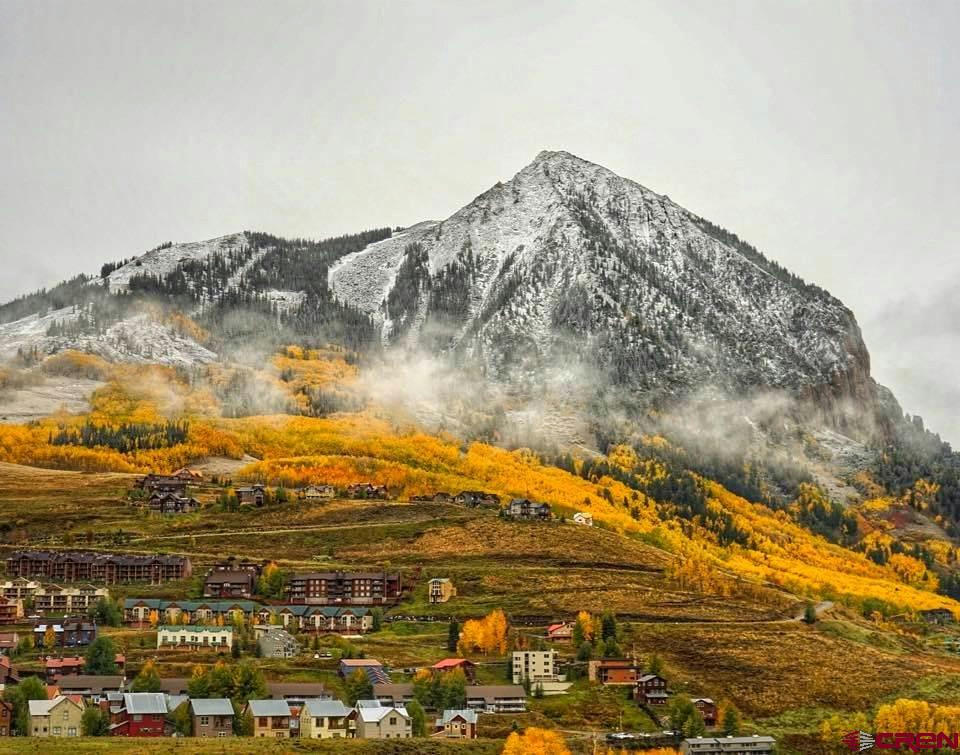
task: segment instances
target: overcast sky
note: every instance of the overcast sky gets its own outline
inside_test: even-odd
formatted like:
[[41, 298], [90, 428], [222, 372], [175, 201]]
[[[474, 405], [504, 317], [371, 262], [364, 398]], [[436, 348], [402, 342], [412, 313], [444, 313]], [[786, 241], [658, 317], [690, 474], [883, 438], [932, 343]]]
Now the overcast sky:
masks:
[[565, 149], [628, 176], [736, 232], [790, 269], [830, 290], [856, 312], [873, 357], [874, 375], [948, 439], [960, 444], [960, 337], [960, 178], [957, 137], [960, 132], [960, 2], [675, 2], [356, 2], [57, 2], [0, 0], [0, 300], [169, 241], [199, 240], [243, 229], [316, 237], [447, 216], [497, 181], [509, 178], [543, 149]]

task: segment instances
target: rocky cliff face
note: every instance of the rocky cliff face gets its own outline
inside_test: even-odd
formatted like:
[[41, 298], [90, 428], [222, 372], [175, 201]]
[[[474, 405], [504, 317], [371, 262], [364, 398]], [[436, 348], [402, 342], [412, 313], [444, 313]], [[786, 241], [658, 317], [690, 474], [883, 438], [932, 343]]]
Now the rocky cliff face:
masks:
[[581, 372], [597, 383], [626, 390], [646, 400], [667, 401], [693, 395], [739, 395], [760, 390], [781, 390], [803, 400], [830, 425], [870, 427], [876, 399], [868, 355], [853, 313], [825, 291], [801, 281], [728, 232], [642, 186], [565, 152], [544, 152], [509, 181], [494, 186], [445, 221], [424, 223], [340, 260], [330, 271], [330, 283], [336, 294], [367, 312], [379, 323], [385, 344], [450, 353], [473, 364], [489, 378], [514, 386], [536, 386], [546, 368]]

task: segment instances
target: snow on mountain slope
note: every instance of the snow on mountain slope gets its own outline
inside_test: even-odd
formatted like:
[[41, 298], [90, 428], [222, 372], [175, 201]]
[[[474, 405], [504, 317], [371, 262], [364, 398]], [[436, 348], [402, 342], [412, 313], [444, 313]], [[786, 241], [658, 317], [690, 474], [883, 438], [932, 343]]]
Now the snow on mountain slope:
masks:
[[841, 402], [874, 403], [875, 387], [869, 376], [869, 359], [853, 314], [829, 294], [792, 276], [725, 232], [659, 194], [566, 152], [544, 152], [507, 183], [499, 183], [441, 223], [423, 224], [344, 259], [331, 271], [330, 284], [338, 296], [371, 314], [383, 327], [384, 341], [456, 352], [479, 363], [485, 375], [510, 382], [537, 379], [545, 364], [588, 365], [614, 384], [650, 393], [680, 394], [705, 387], [734, 392], [757, 387], [784, 388], [839, 411]]
[[81, 313], [77, 308], [68, 307], [41, 315], [32, 315], [17, 321], [0, 325], [0, 360], [13, 358], [19, 349], [27, 350], [35, 348], [41, 354], [50, 354], [69, 349], [95, 354], [110, 361], [144, 363], [158, 363], [173, 366], [187, 366], [216, 361], [217, 355], [193, 340], [177, 333], [173, 329], [145, 314], [137, 315], [115, 323], [102, 334], [46, 335], [51, 325], [75, 322]]
[[235, 233], [201, 242], [178, 243], [165, 247], [160, 247], [145, 253], [114, 271], [107, 276], [111, 292], [117, 293], [127, 290], [131, 278], [138, 275], [148, 275], [157, 276], [166, 274], [174, 270], [180, 262], [202, 260], [216, 253], [225, 253], [239, 249], [248, 243], [245, 233]]

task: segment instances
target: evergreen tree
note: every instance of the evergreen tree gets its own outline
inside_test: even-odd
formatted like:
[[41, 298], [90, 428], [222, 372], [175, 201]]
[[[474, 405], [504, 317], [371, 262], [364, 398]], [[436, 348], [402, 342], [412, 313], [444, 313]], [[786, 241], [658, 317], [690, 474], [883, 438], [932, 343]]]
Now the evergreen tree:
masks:
[[95, 705], [89, 705], [83, 712], [81, 720], [81, 732], [83, 737], [93, 737], [108, 736], [110, 723], [108, 714]]
[[423, 706], [415, 699], [406, 705], [407, 711], [411, 718], [412, 728], [412, 733], [414, 737], [422, 737], [426, 736], [426, 716]]
[[448, 625], [447, 648], [449, 652], [456, 652], [458, 646], [460, 634], [460, 625], [456, 619], [452, 619]]
[[109, 637], [101, 635], [97, 637], [89, 647], [85, 656], [85, 673], [93, 675], [111, 675], [117, 673], [116, 658], [117, 651], [114, 643]]

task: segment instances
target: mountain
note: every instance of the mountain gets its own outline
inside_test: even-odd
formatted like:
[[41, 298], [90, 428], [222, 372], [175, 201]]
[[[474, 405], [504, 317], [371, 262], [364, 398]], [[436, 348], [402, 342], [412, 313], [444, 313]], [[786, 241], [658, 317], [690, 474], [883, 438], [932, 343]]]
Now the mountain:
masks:
[[[905, 418], [893, 395], [870, 377], [870, 359], [853, 313], [823, 289], [803, 281], [730, 232], [633, 181], [563, 151], [544, 151], [506, 183], [498, 183], [448, 218], [394, 230], [383, 228], [317, 241], [244, 231], [196, 243], [167, 243], [0, 306], [0, 356], [29, 369], [51, 354], [71, 350], [90, 352], [115, 362], [160, 363], [182, 368], [235, 360], [256, 366], [285, 345], [346, 348], [365, 364], [363, 387], [375, 404], [383, 394], [416, 404], [413, 414], [422, 425], [506, 445], [602, 452], [614, 443], [639, 443], [645, 434], [664, 434], [687, 451], [683, 463], [753, 500], [784, 502], [806, 481], [815, 481], [837, 501], [854, 501], [867, 492], [856, 476], [871, 469], [889, 490], [901, 495], [920, 477], [939, 481], [940, 508], [960, 520], [960, 465], [948, 446], [914, 418]], [[343, 403], [314, 389], [303, 401], [314, 411], [332, 411]]]
[[534, 381], [546, 366], [587, 367], [597, 379], [650, 400], [688, 395], [703, 390], [725, 396], [765, 389], [784, 389], [796, 397], [810, 399], [834, 427], [871, 429], [883, 399], [870, 376], [869, 356], [853, 313], [828, 293], [797, 278], [736, 237], [651, 190], [567, 152], [543, 152], [507, 183], [499, 183], [444, 221], [422, 223], [335, 262], [329, 274], [334, 294], [367, 312], [380, 327], [383, 343], [450, 351], [475, 362], [487, 377], [508, 382]]

